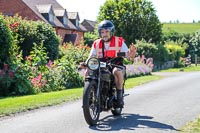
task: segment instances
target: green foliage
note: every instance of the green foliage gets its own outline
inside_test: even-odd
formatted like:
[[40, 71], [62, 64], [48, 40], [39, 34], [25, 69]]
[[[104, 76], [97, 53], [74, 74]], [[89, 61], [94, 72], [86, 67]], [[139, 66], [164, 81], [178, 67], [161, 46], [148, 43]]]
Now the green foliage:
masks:
[[165, 45], [159, 44], [155, 45], [157, 46], [157, 50], [158, 49], [156, 53], [155, 52], [153, 58], [154, 60], [154, 64], [159, 66], [160, 65], [168, 61], [169, 61], [169, 53], [167, 49], [165, 49], [167, 48], [163, 46]]
[[67, 44], [65, 44], [59, 47], [60, 53], [59, 52], [60, 58], [64, 56], [69, 60], [72, 60], [76, 63], [74, 64], [79, 64], [81, 62], [87, 61], [86, 60], [88, 57], [90, 51], [90, 47], [86, 46], [85, 46], [82, 44], [81, 44], [77, 46], [72, 45], [74, 44], [69, 43]]
[[41, 92], [46, 90], [46, 86], [45, 86], [48, 81], [47, 82], [46, 77], [49, 73], [49, 70], [47, 66], [46, 67], [47, 61], [48, 59], [47, 54], [45, 50], [46, 48], [41, 43], [40, 45], [34, 44], [34, 45], [31, 52], [30, 51], [30, 55], [26, 58], [25, 65], [29, 68], [31, 72], [29, 74], [29, 78], [34, 88], [37, 92]]
[[183, 35], [179, 33], [174, 31], [175, 30], [170, 30], [169, 32], [165, 32], [163, 35], [163, 40], [166, 41], [174, 41], [174, 42], [182, 39], [183, 37]]
[[[0, 69], [0, 92], [0, 96], [17, 95], [21, 95], [33, 93], [33, 89], [32, 86], [27, 78], [28, 78], [27, 73], [28, 75], [27, 69], [24, 67], [23, 67], [21, 62], [22, 58], [21, 54], [19, 52], [19, 48], [15, 42], [14, 43], [15, 34], [13, 34], [13, 31], [17, 32], [17, 29], [18, 23], [14, 23], [9, 25], [11, 27], [7, 27], [7, 19], [6, 22], [2, 16], [0, 16], [0, 21], [1, 26], [0, 31], [1, 32], [0, 35], [0, 61], [1, 66], [4, 64], [4, 67], [0, 67], [4, 69]], [[11, 28], [12, 32], [10, 30]]]
[[3, 69], [2, 70], [0, 69], [0, 88], [0, 96], [18, 95], [31, 94], [35, 93], [30, 82], [28, 79], [28, 73], [24, 67], [20, 67], [16, 65], [9, 66], [8, 64], [5, 64]]
[[17, 66], [15, 69], [14, 82], [12, 88], [11, 94], [14, 95], [23, 95], [32, 94], [36, 93], [36, 92], [33, 87], [29, 79], [28, 79], [30, 71], [30, 70], [27, 69], [26, 66], [20, 67], [21, 66]]
[[15, 43], [13, 45], [13, 54], [11, 58], [11, 68], [14, 72], [14, 82], [12, 88], [13, 89], [11, 93], [13, 94], [11, 95], [19, 95], [32, 94], [36, 93], [32, 85], [30, 80], [29, 79], [30, 74], [32, 73], [31, 70], [30, 66], [27, 65], [22, 56], [22, 51], [20, 51], [20, 47]]
[[159, 20], [156, 14], [156, 11], [153, 6], [152, 4], [153, 3], [146, 0], [119, 0], [121, 1], [115, 0], [107, 0], [104, 5], [100, 8], [100, 12], [98, 16], [98, 21], [104, 20], [106, 19], [110, 20], [114, 23], [116, 31], [116, 35], [121, 36], [123, 36], [127, 42], [127, 44], [134, 42], [135, 44], [135, 40], [139, 40], [144, 39], [147, 41], [155, 42], [159, 42], [161, 39], [162, 29], [162, 25]]
[[1, 85], [0, 90], [0, 96], [6, 96], [9, 92], [9, 90], [13, 81], [13, 72], [8, 68], [8, 64], [4, 64], [4, 65], [3, 69], [0, 69], [0, 87]]
[[31, 63], [30, 65], [34, 67], [38, 67], [39, 69], [37, 70], [42, 71], [43, 71], [43, 67], [47, 64], [47, 61], [48, 57], [46, 52], [45, 51], [46, 48], [42, 46], [44, 45], [42, 44], [39, 45], [35, 44], [34, 45], [32, 49], [32, 51], [30, 51], [30, 54], [27, 60], [30, 64]]
[[44, 22], [37, 22], [37, 36], [41, 39], [39, 39], [41, 44], [42, 41], [44, 46], [45, 47], [47, 52], [47, 56], [52, 60], [57, 58], [59, 51], [58, 53], [58, 49], [60, 42], [60, 38], [57, 36], [55, 31], [53, 27], [50, 25]]
[[169, 41], [165, 43], [165, 47], [168, 49], [169, 53], [169, 58], [170, 60], [174, 60], [179, 61], [180, 57], [183, 57], [185, 54], [184, 48], [183, 48], [175, 43], [176, 42]]
[[169, 41], [165, 43], [165, 47], [166, 47], [169, 53], [169, 60], [173, 61], [174, 59], [176, 62], [175, 67], [178, 67], [183, 66], [183, 62], [181, 62], [180, 58], [185, 56], [185, 49], [176, 43], [176, 42]]
[[189, 46], [191, 46], [190, 53], [194, 59], [194, 55], [197, 54], [197, 56], [200, 56], [200, 30], [198, 31], [194, 34], [193, 35], [190, 41], [188, 42], [192, 45]]
[[18, 38], [16, 38], [20, 47], [23, 51], [23, 57], [28, 56], [31, 50], [34, 45], [34, 43], [39, 44], [43, 43], [44, 47], [46, 47], [46, 52], [48, 53], [48, 57], [51, 59], [56, 59], [58, 55], [59, 38], [56, 34], [55, 31], [52, 26], [44, 22], [40, 21], [33, 21], [22, 19], [22, 18], [18, 16], [13, 16], [15, 17], [7, 17], [6, 20], [8, 24], [16, 26], [13, 28], [11, 28], [13, 32], [13, 35], [17, 37]]
[[1, 14], [0, 17], [0, 68], [2, 68], [4, 64], [4, 63], [8, 64], [10, 60], [10, 55], [12, 55], [11, 50], [12, 50], [13, 38], [11, 34], [11, 32], [5, 21], [3, 16]]
[[83, 77], [81, 77], [81, 76], [76, 69], [76, 65], [73, 59], [68, 59], [67, 56], [63, 56], [60, 60], [59, 58], [58, 69], [59, 70], [61, 75], [62, 75], [63, 82], [62, 85], [63, 85], [67, 88], [76, 87], [82, 86], [83, 84]]
[[139, 56], [143, 55], [148, 58], [151, 57], [153, 57], [156, 52], [157, 54], [158, 49], [155, 44], [146, 42], [145, 40], [140, 40], [142, 41], [137, 40], [136, 43], [137, 51], [138, 55], [141, 55]]
[[89, 32], [85, 32], [87, 33], [84, 33], [84, 44], [89, 45], [87, 46], [92, 46], [92, 45], [94, 41], [94, 40], [98, 39], [98, 35], [94, 33]]

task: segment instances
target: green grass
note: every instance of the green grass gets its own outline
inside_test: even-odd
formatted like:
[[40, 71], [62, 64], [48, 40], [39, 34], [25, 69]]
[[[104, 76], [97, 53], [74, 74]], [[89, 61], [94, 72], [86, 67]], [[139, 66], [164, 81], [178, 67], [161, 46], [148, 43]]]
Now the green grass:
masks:
[[171, 30], [175, 31], [179, 33], [192, 33], [198, 31], [196, 30], [200, 30], [200, 23], [164, 23], [163, 26], [163, 31], [164, 33], [167, 32]]
[[182, 68], [173, 68], [165, 70], [161, 70], [160, 72], [178, 72], [182, 71], [186, 72], [195, 71], [200, 71], [200, 65], [195, 66], [193, 63], [191, 66]]
[[[78, 99], [80, 99], [82, 96], [83, 88], [72, 88], [74, 89], [70, 89], [61, 91], [46, 93], [42, 93], [35, 95], [24, 96], [16, 97], [1, 98], [0, 101], [0, 117], [26, 111], [35, 109], [46, 106], [50, 106], [58, 104], [65, 102], [72, 101]], [[133, 78], [129, 78], [126, 82], [125, 88], [129, 89], [144, 83], [149, 82], [153, 80], [156, 80], [161, 78], [160, 76], [150, 75], [149, 76], [145, 76]]]
[[189, 122], [188, 124], [181, 129], [181, 133], [200, 133], [200, 115], [197, 120]]
[[145, 76], [134, 78], [130, 78], [126, 80], [125, 87], [127, 89], [132, 88], [139, 85], [150, 82], [151, 81], [158, 80], [162, 78], [159, 76], [151, 75], [147, 75], [149, 76]]
[[70, 89], [68, 90], [55, 92], [47, 93], [41, 93], [36, 95], [32, 95], [16, 97], [1, 98], [0, 101], [0, 117], [2, 116], [9, 115], [15, 113], [22, 112], [38, 108], [45, 106], [49, 106], [57, 104], [68, 101], [74, 100], [80, 98], [82, 94], [82, 89], [80, 88], [73, 88], [75, 89]]

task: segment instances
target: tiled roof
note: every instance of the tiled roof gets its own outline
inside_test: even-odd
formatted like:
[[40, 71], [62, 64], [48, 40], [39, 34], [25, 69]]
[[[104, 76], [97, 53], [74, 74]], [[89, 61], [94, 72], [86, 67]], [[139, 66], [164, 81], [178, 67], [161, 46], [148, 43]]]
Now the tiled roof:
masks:
[[[56, 27], [59, 27], [69, 29], [78, 30], [85, 31], [81, 29], [85, 29], [83, 28], [78, 27], [78, 28], [72, 24], [73, 23], [69, 20], [68, 21], [68, 25], [65, 25], [60, 22], [57, 18], [56, 16], [63, 16], [66, 10], [67, 9], [65, 9], [55, 0], [22, 0], [28, 7], [32, 9], [32, 11], [34, 11], [40, 18], [46, 22], [50, 23], [51, 24]], [[54, 18], [54, 23], [51, 23], [46, 20], [42, 15], [41, 13], [48, 13], [49, 10], [50, 12], [50, 10], [51, 6], [55, 15]], [[79, 22], [80, 21], [79, 17], [78, 12], [68, 13], [67, 11], [67, 14], [66, 14], [68, 18], [69, 19], [70, 19], [68, 15], [70, 15], [72, 18], [77, 17], [78, 17]]]
[[97, 22], [95, 21], [88, 20], [84, 19], [81, 24], [88, 30], [86, 31], [94, 31], [95, 27], [97, 24]]
[[77, 29], [75, 25], [74, 26], [70, 20], [68, 20], [68, 25], [70, 29]]
[[86, 32], [87, 30], [81, 23], [79, 26], [81, 30]]
[[95, 27], [97, 23], [96, 21], [86, 20], [91, 26], [95, 28]]
[[21, 0], [24, 1], [27, 5], [31, 5], [28, 7], [32, 6], [30, 7], [34, 7], [36, 5], [50, 4], [54, 7], [52, 8], [61, 9], [65, 9], [55, 0]]

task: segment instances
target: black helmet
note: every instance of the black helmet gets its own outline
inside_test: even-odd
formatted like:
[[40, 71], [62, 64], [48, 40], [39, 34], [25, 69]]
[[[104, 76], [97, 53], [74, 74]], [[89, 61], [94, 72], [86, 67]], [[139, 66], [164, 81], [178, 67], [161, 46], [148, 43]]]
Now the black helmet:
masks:
[[107, 20], [103, 20], [105, 21], [101, 21], [98, 26], [98, 33], [101, 38], [100, 30], [101, 32], [102, 29], [106, 29], [110, 30], [111, 34], [111, 37], [114, 33], [114, 28], [115, 30], [114, 25], [111, 21]]

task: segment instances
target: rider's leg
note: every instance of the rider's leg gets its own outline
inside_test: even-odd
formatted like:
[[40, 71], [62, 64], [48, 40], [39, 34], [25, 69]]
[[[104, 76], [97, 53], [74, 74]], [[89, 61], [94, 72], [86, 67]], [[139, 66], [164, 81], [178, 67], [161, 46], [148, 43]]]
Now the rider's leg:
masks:
[[113, 74], [115, 79], [115, 82], [117, 90], [117, 96], [118, 102], [120, 107], [123, 107], [124, 104], [123, 99], [123, 87], [124, 79], [123, 70], [119, 69], [121, 68], [116, 68], [116, 66], [113, 70]]

